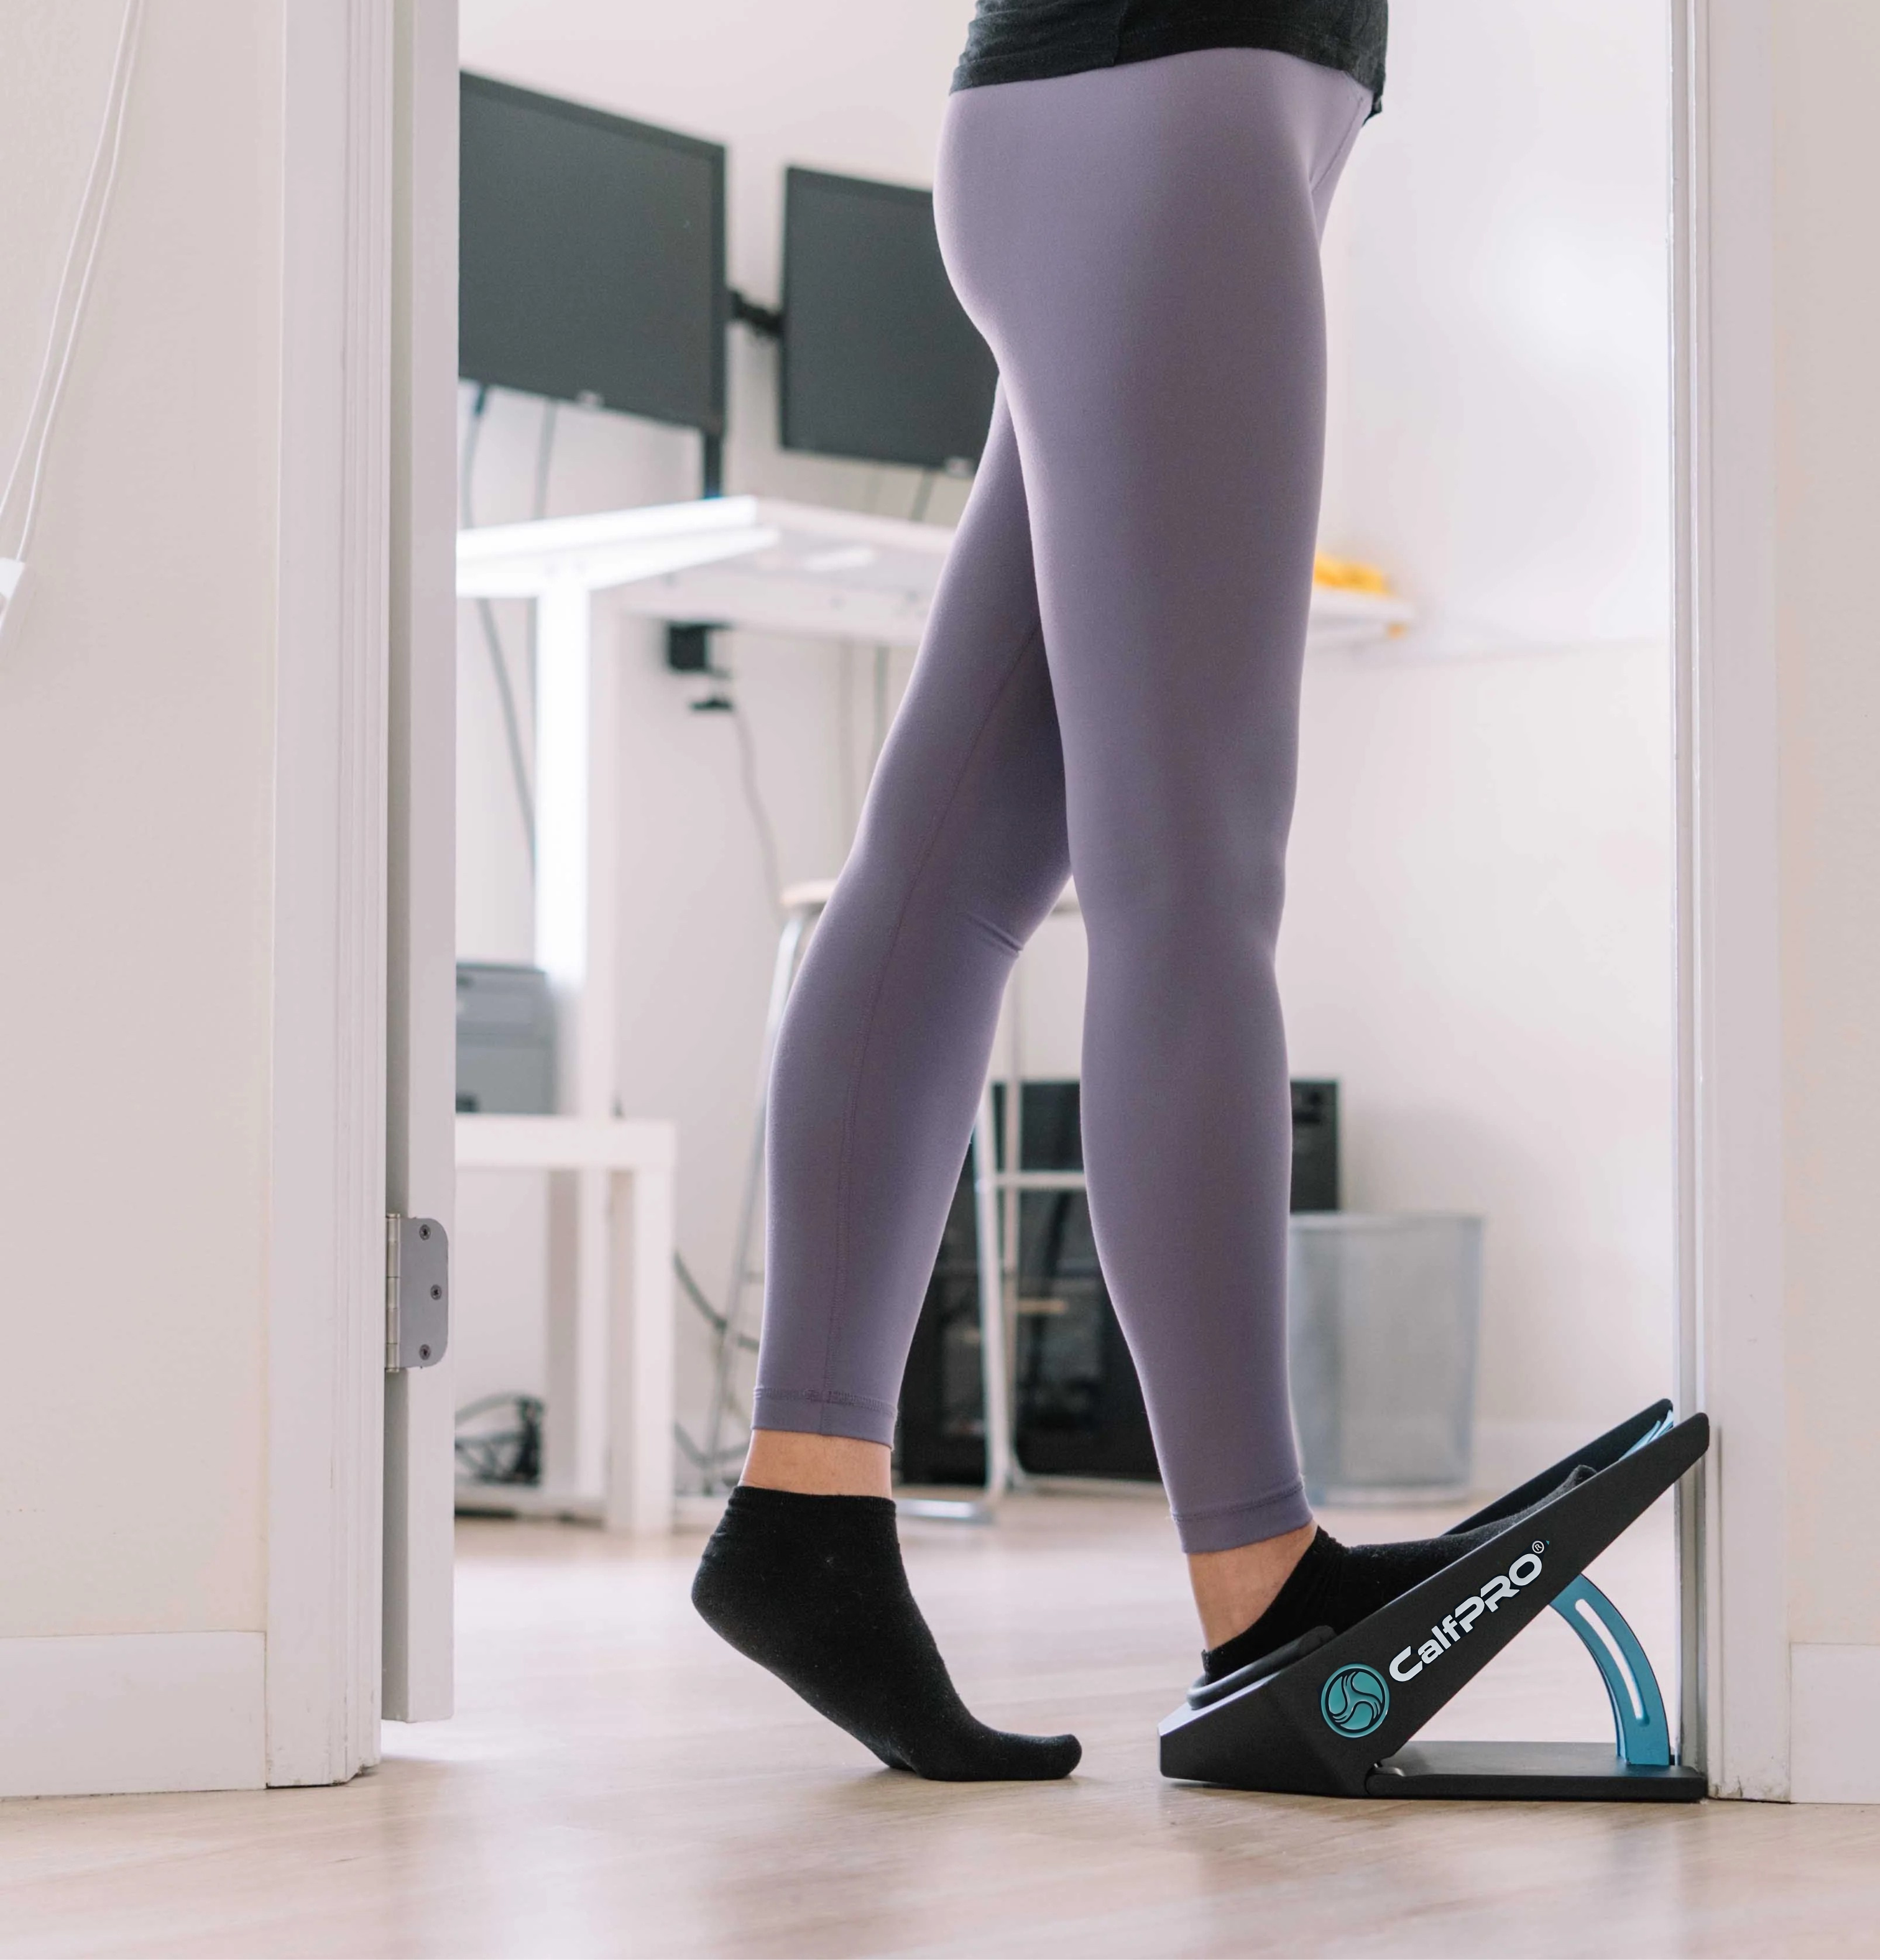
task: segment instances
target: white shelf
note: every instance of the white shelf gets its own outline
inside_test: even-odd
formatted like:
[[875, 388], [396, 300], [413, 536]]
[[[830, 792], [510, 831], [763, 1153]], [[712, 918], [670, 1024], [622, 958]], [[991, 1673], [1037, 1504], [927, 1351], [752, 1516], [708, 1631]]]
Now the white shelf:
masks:
[[470, 1498], [528, 1516], [572, 1516], [599, 1520], [609, 1530], [657, 1533], [672, 1529], [674, 1500], [672, 1448], [674, 1395], [673, 1206], [677, 1131], [670, 1122], [574, 1116], [460, 1115], [455, 1120], [455, 1157], [458, 1170], [529, 1169], [573, 1173], [571, 1263], [567, 1282], [551, 1292], [548, 1332], [549, 1387], [544, 1425], [545, 1488], [476, 1486]]
[[[459, 534], [458, 590], [460, 597], [536, 597], [558, 585], [618, 592], [628, 609], [661, 619], [713, 622], [749, 629], [904, 645], [918, 644], [953, 534], [949, 527], [743, 495], [480, 529]], [[1309, 644], [1318, 648], [1363, 644], [1408, 625], [1414, 609], [1404, 600], [1315, 586], [1312, 596]]]

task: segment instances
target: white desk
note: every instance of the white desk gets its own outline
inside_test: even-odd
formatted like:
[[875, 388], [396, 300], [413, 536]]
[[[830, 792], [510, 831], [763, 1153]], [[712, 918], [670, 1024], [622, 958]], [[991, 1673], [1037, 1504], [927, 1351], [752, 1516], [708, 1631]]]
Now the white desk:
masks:
[[709, 621], [752, 629], [910, 645], [918, 642], [953, 533], [942, 527], [746, 495], [480, 529], [459, 535], [459, 596], [538, 597], [566, 581], [587, 592], [619, 590], [625, 609], [661, 619]]
[[572, 1251], [551, 1278], [542, 1481], [539, 1488], [479, 1487], [479, 1495], [507, 1509], [596, 1517], [610, 1530], [657, 1534], [673, 1529], [674, 1388], [673, 1198], [676, 1131], [671, 1122], [514, 1115], [460, 1115], [456, 1120], [456, 1159], [458, 1171], [529, 1169], [569, 1174], [560, 1201], [572, 1211], [573, 1233], [551, 1232], [552, 1245]]
[[[457, 552], [460, 597], [530, 598], [537, 606], [536, 959], [549, 972], [561, 1007], [561, 1108], [587, 1116], [611, 1112], [614, 1069], [612, 1015], [584, 1016], [581, 1001], [615, 998], [615, 759], [611, 740], [595, 741], [593, 731], [614, 727], [614, 662], [593, 657], [590, 613], [595, 593], [617, 592], [617, 604], [649, 616], [889, 644], [918, 644], [953, 533], [946, 527], [741, 495], [484, 528], [460, 533]], [[1400, 600], [1315, 586], [1311, 601], [1309, 645], [1344, 648], [1380, 639], [1410, 622], [1414, 609]]]
[[[479, 529], [459, 534], [457, 578], [460, 597], [539, 598], [564, 581], [587, 592], [620, 589], [627, 609], [666, 619], [715, 622], [750, 629], [913, 646], [918, 643], [953, 533], [948, 527], [756, 497], [738, 496]], [[1411, 622], [1414, 608], [1401, 599], [1315, 586], [1308, 628], [1312, 646], [1354, 645], [1381, 638]]]

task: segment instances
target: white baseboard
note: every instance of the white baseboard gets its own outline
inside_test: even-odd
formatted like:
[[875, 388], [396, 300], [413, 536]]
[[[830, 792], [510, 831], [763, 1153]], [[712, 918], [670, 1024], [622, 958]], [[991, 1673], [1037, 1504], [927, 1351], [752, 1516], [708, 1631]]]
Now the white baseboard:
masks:
[[1880, 1645], [1798, 1643], [1790, 1647], [1791, 1736], [1790, 1796], [1795, 1803], [1880, 1803]]
[[0, 1798], [262, 1787], [265, 1775], [265, 1637], [259, 1631], [0, 1639]]
[[1478, 1491], [1497, 1495], [1518, 1486], [1611, 1426], [1610, 1421], [1505, 1421], [1483, 1419], [1476, 1423], [1471, 1485]]

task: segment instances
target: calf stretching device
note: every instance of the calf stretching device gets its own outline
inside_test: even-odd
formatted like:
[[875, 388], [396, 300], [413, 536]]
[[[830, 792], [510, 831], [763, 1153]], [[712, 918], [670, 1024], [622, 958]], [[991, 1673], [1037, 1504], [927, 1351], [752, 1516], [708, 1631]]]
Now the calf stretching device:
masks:
[[[1459, 1532], [1509, 1519], [1507, 1529], [1339, 1636], [1322, 1627], [1218, 1682], [1199, 1685], [1160, 1727], [1160, 1767], [1165, 1777], [1246, 1790], [1360, 1797], [1697, 1802], [1706, 1792], [1702, 1773], [1675, 1761], [1657, 1678], [1630, 1627], [1583, 1570], [1706, 1452], [1710, 1425], [1702, 1413], [1674, 1424], [1671, 1403], [1661, 1401], [1451, 1529]], [[1412, 1742], [1430, 1718], [1550, 1604], [1573, 1628], [1599, 1669], [1614, 1711], [1615, 1746], [1556, 1742]], [[1566, 1481], [1582, 1466], [1595, 1473], [1570, 1486]]]

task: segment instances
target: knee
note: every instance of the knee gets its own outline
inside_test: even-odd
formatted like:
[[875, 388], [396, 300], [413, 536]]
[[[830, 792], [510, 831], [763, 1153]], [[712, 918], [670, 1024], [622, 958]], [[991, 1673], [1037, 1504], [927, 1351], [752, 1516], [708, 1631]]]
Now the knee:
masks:
[[1094, 871], [1077, 867], [1078, 899], [1093, 944], [1105, 938], [1163, 950], [1169, 959], [1271, 957], [1284, 902], [1284, 863], [1281, 853], [1214, 849], [1153, 854], [1131, 852]]

